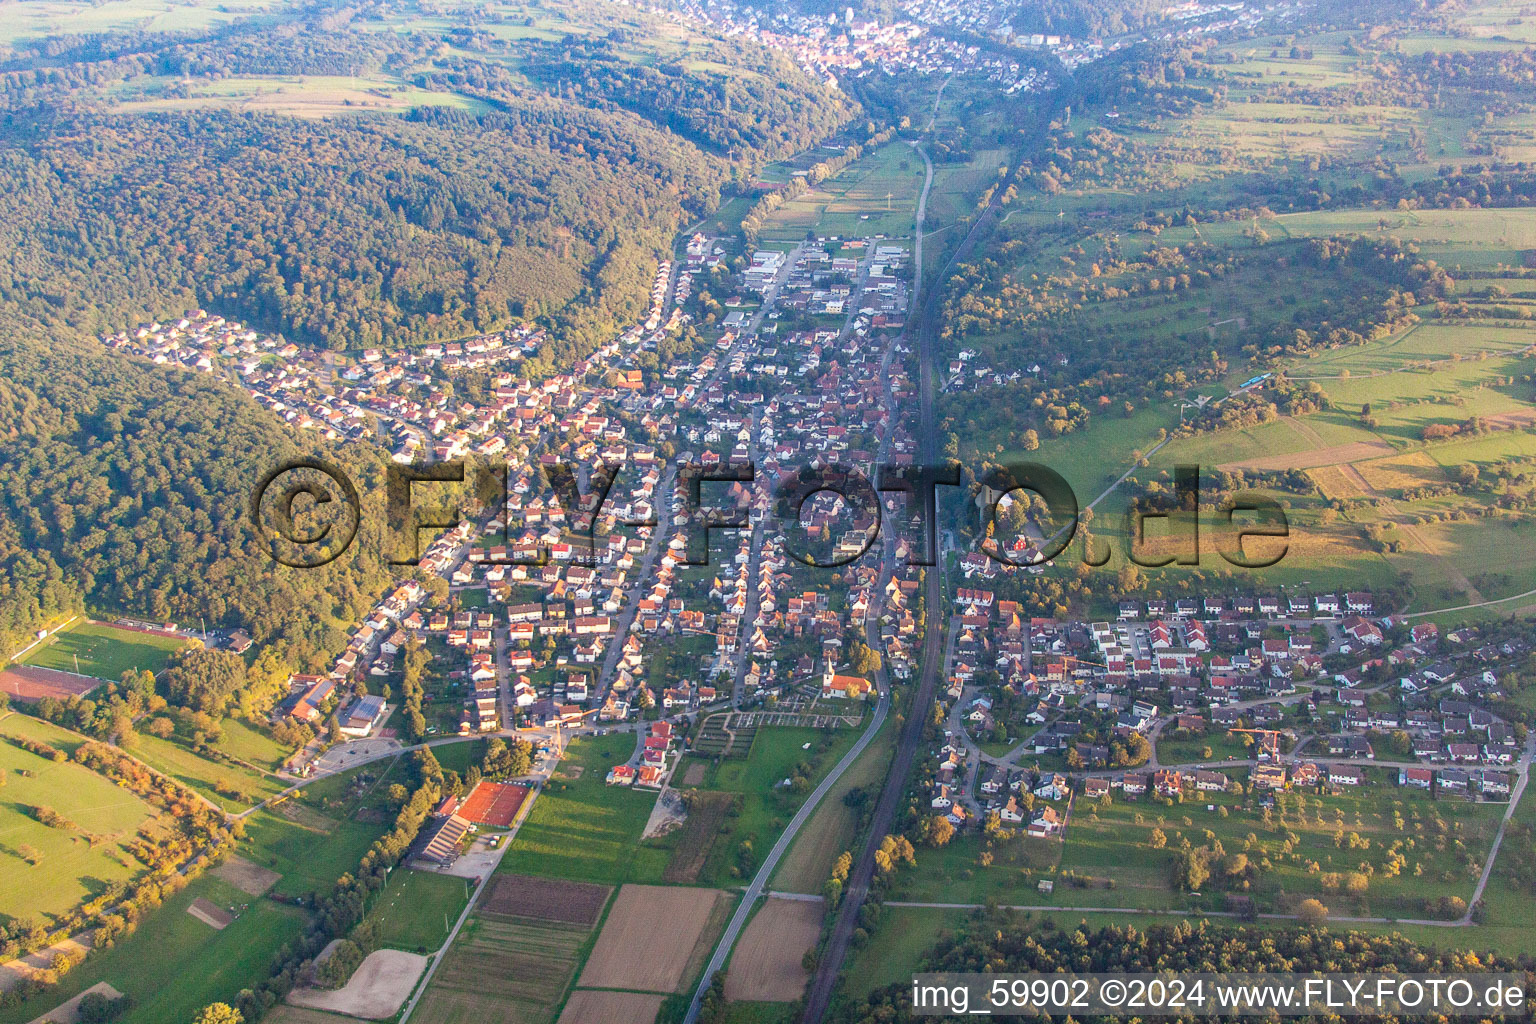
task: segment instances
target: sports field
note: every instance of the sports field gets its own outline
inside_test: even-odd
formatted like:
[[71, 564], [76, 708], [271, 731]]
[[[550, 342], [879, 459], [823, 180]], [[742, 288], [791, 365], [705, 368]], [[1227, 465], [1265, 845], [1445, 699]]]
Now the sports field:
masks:
[[499, 828], [507, 828], [511, 826], [530, 791], [526, 786], [481, 781], [459, 809], [459, 815], [474, 823], [488, 825]]
[[127, 629], [88, 620], [80, 620], [46, 639], [22, 659], [23, 664], [85, 675], [108, 681], [118, 681], [125, 672], [147, 670], [157, 673], [165, 667], [172, 652], [187, 644], [186, 640]]
[[368, 915], [382, 922], [382, 946], [425, 955], [440, 948], [468, 901], [472, 888], [468, 880], [454, 876], [407, 869], [398, 869], [392, 872], [385, 889], [373, 898]]

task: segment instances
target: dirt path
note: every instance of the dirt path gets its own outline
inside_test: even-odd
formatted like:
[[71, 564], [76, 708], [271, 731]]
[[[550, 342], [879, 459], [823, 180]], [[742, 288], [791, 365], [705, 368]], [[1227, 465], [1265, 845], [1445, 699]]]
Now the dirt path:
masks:
[[1311, 425], [1306, 423], [1300, 418], [1293, 416], [1284, 417], [1289, 426], [1319, 447], [1327, 447], [1323, 439]]

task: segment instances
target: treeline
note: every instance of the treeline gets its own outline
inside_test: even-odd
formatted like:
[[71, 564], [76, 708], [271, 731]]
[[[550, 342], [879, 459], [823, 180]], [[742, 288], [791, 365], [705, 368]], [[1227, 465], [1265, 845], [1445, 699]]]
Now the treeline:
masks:
[[[0, 932], [0, 959], [8, 959], [39, 950], [64, 937], [92, 928], [92, 948], [105, 949], [134, 932], [143, 919], [210, 865], [217, 862], [243, 832], [243, 824], [233, 822], [176, 781], [155, 772], [110, 746], [88, 741], [75, 750], [71, 760], [113, 781], [163, 812], [157, 824], [146, 824], [125, 844], [131, 854], [149, 870], [133, 882], [113, 882], [46, 928], [31, 919], [12, 920]], [[29, 999], [53, 984], [81, 961], [84, 954], [67, 952], [54, 957], [49, 967], [25, 979], [19, 986], [0, 997], [0, 1007]], [[40, 808], [38, 819], [59, 818], [47, 808]], [[67, 827], [67, 821], [50, 827]]]
[[301, 937], [285, 945], [273, 960], [268, 979], [254, 989], [241, 991], [236, 1005], [246, 1020], [258, 1020], [306, 976], [315, 957], [334, 939], [348, 935], [366, 918], [368, 897], [384, 888], [390, 871], [398, 865], [413, 844], [444, 790], [444, 772], [429, 748], [411, 753], [412, 792], [398, 813], [390, 831], [374, 843], [362, 859], [356, 872], [342, 875], [328, 894], [316, 897], [310, 923]]
[[[952, 933], [943, 933], [920, 962], [920, 971], [993, 974], [1077, 972], [1116, 973], [1174, 972], [1293, 973], [1414, 973], [1529, 972], [1534, 964], [1528, 956], [1512, 957], [1494, 952], [1443, 951], [1422, 946], [1397, 933], [1380, 935], [1307, 926], [1281, 930], [1214, 926], [1207, 922], [1149, 926], [1063, 927], [1050, 918], [1035, 920], [1028, 914], [978, 912]], [[835, 1012], [834, 1020], [846, 1024], [881, 1024], [934, 1019], [913, 1013], [911, 984], [903, 982], [882, 989], [861, 1000], [850, 1000]], [[1088, 1014], [1074, 1018], [1087, 1024], [1106, 1024], [1124, 1017]], [[1197, 1021], [1238, 1020], [1239, 1016], [1194, 1014]]]

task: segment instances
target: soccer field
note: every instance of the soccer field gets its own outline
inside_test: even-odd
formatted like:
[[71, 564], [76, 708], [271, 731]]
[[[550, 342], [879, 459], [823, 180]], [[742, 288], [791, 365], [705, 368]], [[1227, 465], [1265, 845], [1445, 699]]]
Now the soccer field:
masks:
[[125, 672], [146, 669], [157, 673], [165, 667], [172, 652], [185, 645], [186, 641], [160, 635], [135, 631], [100, 623], [84, 620], [50, 637], [22, 659], [22, 664], [68, 672], [75, 672], [109, 681], [118, 681]]

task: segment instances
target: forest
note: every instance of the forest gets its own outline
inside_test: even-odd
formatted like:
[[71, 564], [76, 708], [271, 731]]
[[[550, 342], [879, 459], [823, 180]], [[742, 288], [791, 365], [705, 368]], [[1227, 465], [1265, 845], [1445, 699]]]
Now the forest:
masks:
[[[966, 973], [1275, 972], [1376, 973], [1394, 970], [1407, 973], [1530, 972], [1530, 958], [1440, 951], [1420, 945], [1397, 934], [1373, 935], [1312, 925], [1280, 930], [1217, 926], [1209, 922], [1101, 927], [1063, 927], [1052, 919], [1030, 920], [1030, 915], [978, 914], [953, 933], [944, 934], [923, 959], [921, 971]], [[846, 1003], [835, 1019], [846, 1024], [961, 1019], [913, 1014], [910, 984], [896, 984], [871, 994], [866, 1000]], [[1125, 1018], [1090, 1014], [1073, 1018], [1091, 1024]], [[1196, 1015], [1193, 1020], [1241, 1019], [1235, 1016]]]
[[[609, 97], [636, 84], [607, 49], [555, 48], [574, 71], [590, 58], [592, 88], [543, 89], [472, 52], [449, 56], [444, 38], [427, 32], [388, 33], [362, 27], [369, 14], [296, 7], [281, 14], [185, 34], [129, 33], [58, 38], [0, 54], [0, 663], [42, 624], [85, 609], [248, 628], [259, 642], [274, 642], [289, 669], [313, 668], [392, 579], [365, 508], [363, 531], [345, 557], [316, 571], [274, 565], [244, 515], [252, 486], [280, 459], [319, 454], [348, 467], [369, 503], [382, 468], [381, 452], [311, 450], [247, 398], [210, 379], [133, 362], [105, 353], [91, 336], [204, 307], [300, 343], [331, 349], [411, 346], [535, 321], [550, 340], [524, 367], [532, 377], [562, 370], [643, 314], [656, 264], [680, 226], [715, 205], [769, 156], [812, 145], [848, 121], [855, 109], [787, 63], [740, 42], [716, 41], [710, 55], [727, 72], [740, 60], [742, 76], [678, 77], [687, 87], [634, 109]], [[183, 76], [167, 95], [186, 96], [186, 83], [243, 75], [364, 74], [384, 69], [428, 90], [455, 89], [482, 105], [312, 119], [197, 104], [125, 114], [110, 88], [142, 85], [148, 76]]]

